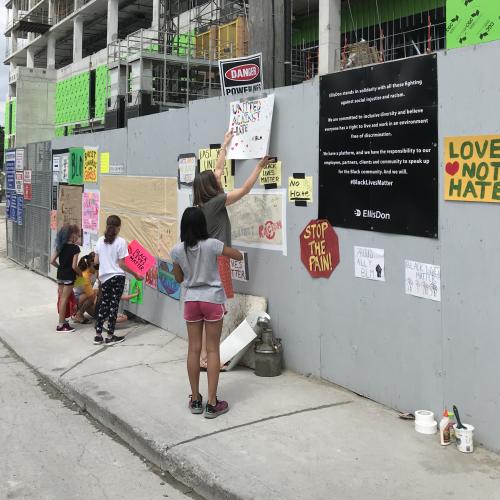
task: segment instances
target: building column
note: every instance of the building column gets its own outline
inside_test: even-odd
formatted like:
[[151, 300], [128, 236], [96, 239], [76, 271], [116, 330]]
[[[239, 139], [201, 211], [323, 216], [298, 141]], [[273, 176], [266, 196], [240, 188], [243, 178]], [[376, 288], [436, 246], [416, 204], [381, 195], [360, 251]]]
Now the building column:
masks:
[[49, 0], [48, 3], [48, 19], [50, 24], [52, 25], [56, 24], [55, 16], [54, 1], [55, 0]]
[[331, 73], [340, 70], [341, 31], [341, 0], [319, 0], [319, 60], [318, 71], [320, 75]]
[[83, 19], [81, 16], [77, 16], [74, 20], [73, 35], [73, 62], [79, 61], [82, 59], [83, 51]]
[[156, 31], [159, 31], [160, 16], [160, 0], [153, 0], [152, 24], [152, 29]]
[[35, 60], [35, 55], [34, 48], [30, 46], [31, 47], [28, 47], [26, 52], [27, 56], [27, 60], [26, 64], [27, 68], [33, 68], [35, 67], [34, 58]]
[[108, 45], [118, 37], [118, 14], [119, 4], [118, 0], [108, 0], [107, 15], [107, 43]]
[[47, 69], [55, 69], [55, 37], [53, 34], [48, 37], [47, 46]]

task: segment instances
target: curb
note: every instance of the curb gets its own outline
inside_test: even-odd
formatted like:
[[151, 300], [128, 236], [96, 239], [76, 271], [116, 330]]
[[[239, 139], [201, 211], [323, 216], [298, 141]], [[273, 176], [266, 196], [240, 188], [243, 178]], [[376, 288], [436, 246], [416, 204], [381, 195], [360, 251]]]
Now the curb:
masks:
[[238, 495], [223, 486], [220, 478], [206, 473], [197, 466], [193, 466], [186, 460], [169, 454], [169, 448], [160, 448], [155, 441], [141, 434], [140, 430], [131, 426], [125, 421], [102, 406], [95, 400], [84, 393], [75, 389], [70, 382], [63, 380], [59, 377], [54, 377], [43, 372], [18, 353], [10, 344], [0, 337], [0, 342], [14, 355], [33, 371], [38, 377], [78, 406], [82, 411], [86, 412], [107, 429], [114, 433], [137, 453], [162, 471], [168, 472], [173, 478], [208, 500], [246, 500], [252, 497]]

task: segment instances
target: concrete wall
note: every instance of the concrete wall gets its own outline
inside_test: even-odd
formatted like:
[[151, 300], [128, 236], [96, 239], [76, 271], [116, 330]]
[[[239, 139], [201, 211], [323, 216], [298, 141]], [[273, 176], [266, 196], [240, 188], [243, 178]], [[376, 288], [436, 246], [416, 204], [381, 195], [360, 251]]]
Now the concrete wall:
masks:
[[[322, 377], [382, 403], [401, 410], [431, 409], [439, 415], [444, 405], [458, 404], [465, 421], [476, 426], [478, 440], [500, 450], [500, 434], [494, 432], [500, 411], [499, 378], [500, 340], [496, 318], [497, 284], [500, 280], [500, 272], [497, 264], [500, 232], [496, 231], [499, 208], [492, 204], [444, 202], [442, 198], [443, 137], [454, 135], [499, 133], [498, 106], [500, 99], [500, 68], [490, 63], [500, 56], [500, 42], [438, 54], [439, 91], [440, 199], [440, 238], [435, 240], [344, 229], [337, 229], [340, 243], [340, 264], [329, 280], [313, 280], [300, 262], [299, 234], [310, 219], [317, 217], [317, 190], [314, 204], [306, 209], [288, 204], [287, 211], [288, 256], [276, 252], [247, 249], [252, 280], [247, 284], [236, 284], [237, 291], [267, 296], [274, 328], [284, 342], [286, 366], [298, 372]], [[189, 108], [131, 120], [125, 133], [112, 132], [54, 140], [53, 147], [58, 148], [79, 145], [97, 145], [111, 152], [112, 164], [126, 160], [128, 175], [176, 175], [176, 156], [219, 141], [228, 123], [228, 102], [223, 97], [192, 103]], [[270, 150], [283, 161], [283, 178], [301, 170], [318, 179], [318, 103], [319, 83], [317, 79], [298, 86], [277, 89]], [[419, 299], [404, 294], [404, 259], [440, 264], [442, 271], [442, 303]], [[146, 287], [145, 300], [139, 311], [141, 316], [185, 337], [180, 304]], [[386, 282], [382, 283], [354, 278], [353, 245], [385, 248]], [[241, 184], [256, 162], [248, 161], [236, 164], [236, 185]]]

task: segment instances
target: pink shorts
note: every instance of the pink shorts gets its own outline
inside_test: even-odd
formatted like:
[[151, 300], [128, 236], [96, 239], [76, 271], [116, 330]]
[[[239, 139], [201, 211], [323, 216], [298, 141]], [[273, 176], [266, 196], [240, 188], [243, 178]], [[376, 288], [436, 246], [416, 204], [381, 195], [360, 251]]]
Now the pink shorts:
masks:
[[216, 322], [222, 320], [226, 312], [224, 304], [220, 304], [200, 301], [189, 301], [184, 303], [184, 318], [186, 322], [200, 322], [198, 321]]

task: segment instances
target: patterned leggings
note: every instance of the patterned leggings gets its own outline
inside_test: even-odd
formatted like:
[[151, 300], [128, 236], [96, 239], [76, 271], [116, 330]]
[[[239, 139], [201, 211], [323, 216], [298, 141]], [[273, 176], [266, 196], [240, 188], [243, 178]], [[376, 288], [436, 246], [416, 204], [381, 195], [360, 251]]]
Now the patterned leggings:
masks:
[[108, 332], [110, 336], [114, 334], [115, 327], [119, 304], [124, 289], [125, 281], [125, 276], [115, 276], [102, 283], [101, 295], [98, 306], [98, 310], [96, 324], [96, 332], [98, 335], [102, 335], [103, 326], [105, 319], [108, 319]]

